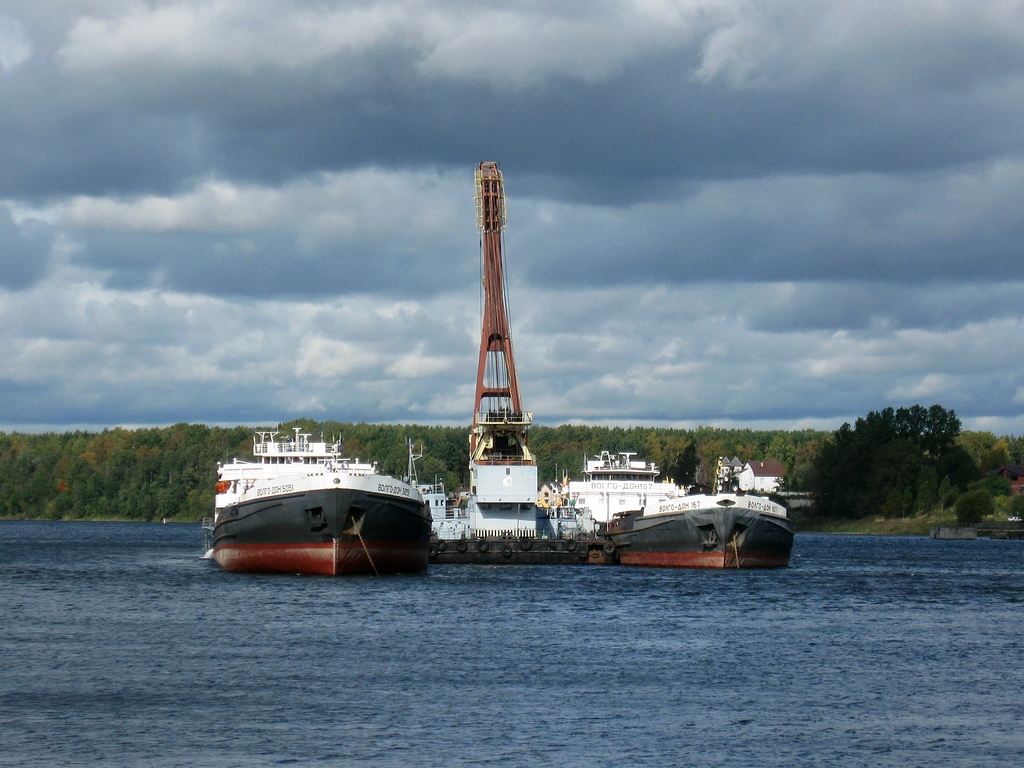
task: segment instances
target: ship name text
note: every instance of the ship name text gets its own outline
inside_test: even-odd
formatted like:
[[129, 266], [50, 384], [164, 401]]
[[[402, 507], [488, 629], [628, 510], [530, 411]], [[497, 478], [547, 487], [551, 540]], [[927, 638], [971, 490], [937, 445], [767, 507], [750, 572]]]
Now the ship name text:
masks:
[[378, 492], [386, 493], [394, 495], [408, 497], [410, 494], [410, 488], [406, 486], [401, 486], [384, 483], [378, 483]]
[[593, 481], [588, 484], [591, 490], [631, 491], [645, 491], [653, 489], [656, 483], [650, 482], [604, 481]]
[[257, 489], [256, 493], [257, 497], [293, 492], [294, 490], [294, 485], [290, 484], [283, 484], [285, 485], [270, 486]]
[[679, 501], [662, 503], [658, 509], [659, 512], [681, 512], [692, 509], [700, 509], [703, 503], [697, 499], [692, 501]]

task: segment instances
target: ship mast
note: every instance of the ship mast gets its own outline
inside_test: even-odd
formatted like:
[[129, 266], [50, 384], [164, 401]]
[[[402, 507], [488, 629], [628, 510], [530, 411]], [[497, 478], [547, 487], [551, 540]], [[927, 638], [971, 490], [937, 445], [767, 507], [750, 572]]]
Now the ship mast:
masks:
[[532, 414], [523, 411], [515, 367], [507, 304], [503, 255], [503, 232], [505, 224], [505, 198], [502, 175], [496, 162], [481, 162], [475, 174], [477, 223], [481, 233], [484, 301], [473, 426], [470, 437], [471, 471], [481, 464], [534, 465], [534, 459], [528, 447], [528, 428], [532, 421]]

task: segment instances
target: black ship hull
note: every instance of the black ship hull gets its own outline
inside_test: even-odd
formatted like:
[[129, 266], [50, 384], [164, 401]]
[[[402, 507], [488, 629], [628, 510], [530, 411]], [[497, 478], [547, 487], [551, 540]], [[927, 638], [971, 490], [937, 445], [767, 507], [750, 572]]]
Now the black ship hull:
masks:
[[430, 538], [430, 518], [421, 501], [350, 488], [324, 488], [276, 495], [237, 503], [221, 510], [214, 525], [211, 556], [224, 570], [320, 574], [324, 575], [412, 573], [426, 570]]
[[608, 535], [615, 544], [620, 563], [628, 565], [697, 568], [752, 568], [783, 567], [788, 565], [793, 542], [793, 524], [788, 518], [740, 506], [722, 506], [716, 503], [682, 512], [644, 516], [642, 512], [630, 513], [609, 525]]

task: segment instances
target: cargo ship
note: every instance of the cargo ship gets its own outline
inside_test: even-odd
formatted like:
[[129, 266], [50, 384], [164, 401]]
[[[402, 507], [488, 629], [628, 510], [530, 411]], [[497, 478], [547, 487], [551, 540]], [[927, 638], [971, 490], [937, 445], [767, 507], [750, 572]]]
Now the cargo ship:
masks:
[[278, 432], [262, 431], [255, 433], [253, 449], [254, 461], [235, 460], [218, 466], [214, 517], [209, 523], [207, 556], [227, 571], [279, 572], [329, 575], [411, 573], [426, 570], [430, 538], [430, 513], [419, 490], [411, 483], [378, 473], [376, 464], [342, 457], [339, 444], [313, 440], [296, 427], [294, 435], [278, 439]]
[[795, 533], [786, 508], [766, 497], [740, 491], [732, 462], [721, 460], [718, 465], [714, 489], [694, 488], [689, 492], [656, 501], [652, 506], [618, 514], [608, 524], [607, 535], [614, 544], [619, 562], [626, 565], [701, 568], [763, 568], [788, 566]]

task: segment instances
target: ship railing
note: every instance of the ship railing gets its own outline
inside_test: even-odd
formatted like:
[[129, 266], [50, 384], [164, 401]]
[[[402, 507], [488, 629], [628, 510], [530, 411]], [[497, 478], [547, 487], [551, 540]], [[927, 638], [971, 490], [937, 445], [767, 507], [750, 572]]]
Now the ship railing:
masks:
[[473, 533], [477, 538], [486, 539], [519, 539], [528, 538], [533, 539], [537, 538], [537, 532], [533, 529], [522, 529], [518, 530], [514, 529], [493, 529], [489, 530], [477, 530]]
[[[482, 539], [500, 540], [509, 539], [530, 539], [547, 538], [547, 536], [542, 536], [534, 529], [492, 529], [484, 530], [476, 529], [472, 534], [475, 538]], [[581, 530], [561, 530], [554, 540], [577, 540], [585, 537]]]
[[319, 443], [270, 442], [266, 443], [256, 443], [253, 447], [253, 455], [262, 455], [293, 454], [331, 453], [335, 453], [335, 446], [329, 446], [325, 443]]
[[498, 425], [507, 424], [528, 425], [532, 424], [532, 412], [521, 412], [504, 409], [497, 410], [482, 410], [476, 412], [476, 425]]
[[230, 470], [231, 479], [258, 478], [264, 474], [268, 465], [261, 463], [252, 463], [240, 462], [236, 460], [234, 463], [230, 464], [221, 465], [220, 469]]
[[535, 465], [535, 460], [524, 458], [520, 452], [515, 454], [496, 451], [488, 453], [486, 457], [483, 457], [473, 460], [474, 463], [482, 465], [503, 465], [524, 466]]
[[564, 520], [571, 520], [576, 518], [582, 514], [587, 508], [583, 506], [579, 507], [567, 505], [559, 505], [547, 508], [545, 516], [547, 519]]

